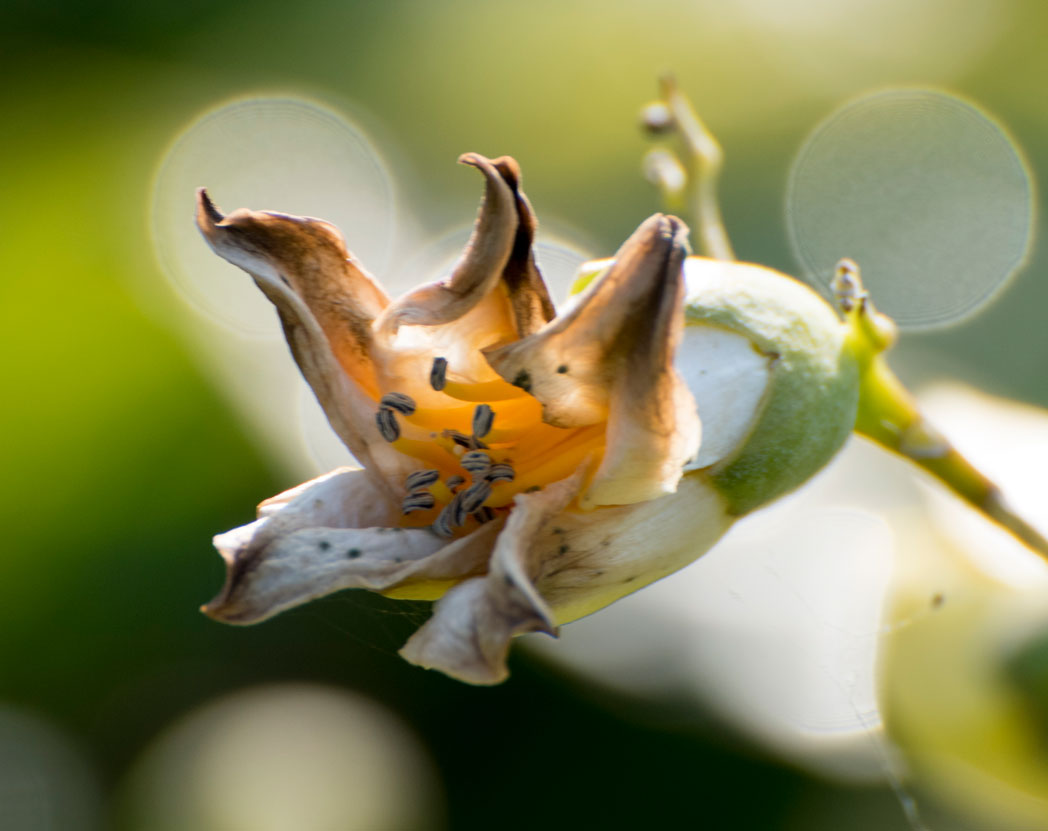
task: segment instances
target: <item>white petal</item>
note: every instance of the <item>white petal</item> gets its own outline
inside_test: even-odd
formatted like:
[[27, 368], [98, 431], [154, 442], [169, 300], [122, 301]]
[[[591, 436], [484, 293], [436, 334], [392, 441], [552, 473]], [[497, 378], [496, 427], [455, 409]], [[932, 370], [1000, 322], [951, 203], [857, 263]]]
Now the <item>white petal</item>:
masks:
[[742, 334], [714, 326], [693, 324], [685, 326], [681, 343], [677, 351], [675, 366], [693, 396], [702, 424], [702, 439], [697, 457], [685, 466], [685, 470], [704, 468], [716, 463], [738, 448], [753, 428], [770, 379], [772, 359], [758, 351], [750, 340]]
[[676, 492], [648, 502], [600, 509], [590, 512], [566, 511], [544, 527], [533, 544], [534, 556], [543, 563], [534, 584], [552, 609], [557, 623], [566, 623], [588, 614], [681, 568], [707, 552], [735, 521], [719, 494], [705, 480], [702, 474], [691, 474], [682, 478]]
[[[203, 609], [207, 614], [226, 622], [246, 624], [261, 621], [286, 609], [345, 588], [359, 587], [380, 591], [411, 584], [459, 580], [484, 571], [501, 523], [493, 522], [450, 544], [427, 529], [388, 527], [400, 513], [374, 487], [364, 471], [338, 470], [262, 503], [257, 521], [215, 537], [214, 541], [227, 565], [227, 582], [218, 596]], [[380, 527], [353, 528], [355, 523], [381, 523]]]

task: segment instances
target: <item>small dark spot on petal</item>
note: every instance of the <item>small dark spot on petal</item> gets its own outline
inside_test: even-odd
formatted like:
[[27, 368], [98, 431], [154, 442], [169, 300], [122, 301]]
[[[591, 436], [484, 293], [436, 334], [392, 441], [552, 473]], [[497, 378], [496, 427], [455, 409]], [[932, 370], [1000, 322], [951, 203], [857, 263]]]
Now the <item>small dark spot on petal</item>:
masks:
[[560, 374], [566, 374], [569, 369], [568, 365], [562, 364], [556, 368], [556, 372]]
[[506, 586], [513, 587], [515, 584], [513, 579], [509, 574], [503, 576], [504, 582]]
[[362, 552], [357, 548], [350, 548], [346, 553], [346, 557], [349, 559], [355, 559], [360, 557]]
[[553, 527], [552, 529], [552, 533], [557, 534], [564, 534], [565, 532], [563, 528], [559, 527]]
[[516, 386], [522, 389], [526, 392], [530, 392], [531, 386], [531, 379], [527, 370], [522, 369], [516, 376], [511, 383]]
[[633, 575], [628, 577], [627, 577], [624, 582], [626, 583], [630, 583], [636, 580], [637, 575]]
[[941, 607], [945, 602], [945, 598], [944, 594], [940, 593], [936, 593], [931, 599], [931, 606], [933, 609], [937, 609]]
[[610, 538], [609, 537], [605, 537], [605, 538], [601, 540], [601, 546], [606, 547], [610, 546], [611, 542]]
[[326, 551], [330, 549], [331, 545], [329, 541], [325, 540], [320, 540], [317, 544], [319, 549], [322, 551]]
[[558, 555], [563, 555], [569, 551], [569, 546], [566, 544], [562, 544], [558, 550]]
[[541, 485], [533, 485], [526, 489], [524, 493], [532, 493], [541, 490]]

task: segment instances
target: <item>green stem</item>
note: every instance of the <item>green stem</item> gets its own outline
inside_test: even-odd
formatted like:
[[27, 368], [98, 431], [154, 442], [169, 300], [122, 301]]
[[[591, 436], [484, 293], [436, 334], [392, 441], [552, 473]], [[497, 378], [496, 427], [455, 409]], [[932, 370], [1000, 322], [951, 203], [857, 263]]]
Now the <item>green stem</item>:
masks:
[[894, 324], [875, 309], [862, 289], [857, 267], [850, 261], [842, 261], [835, 284], [839, 302], [850, 326], [850, 345], [859, 362], [860, 374], [859, 404], [855, 430], [884, 447], [906, 458], [932, 475], [970, 505], [1042, 556], [1048, 558], [1048, 541], [1005, 503], [1000, 488], [969, 462], [921, 413], [915, 400], [887, 364], [883, 353], [895, 340]]
[[[672, 76], [667, 75], [660, 79], [661, 100], [657, 106], [665, 109], [666, 123], [648, 124], [654, 132], [672, 131], [678, 135], [683, 145], [685, 161], [683, 167], [686, 177], [681, 187], [666, 187], [671, 178], [655, 175], [668, 211], [679, 212], [686, 206], [689, 219], [693, 222], [700, 254], [714, 259], [735, 261], [735, 254], [723, 222], [717, 195], [718, 182], [723, 163], [723, 152], [719, 144], [700, 118], [689, 100], [678, 88]], [[657, 159], [655, 163], [668, 166], [666, 159]], [[667, 155], [669, 151], [652, 151]]]

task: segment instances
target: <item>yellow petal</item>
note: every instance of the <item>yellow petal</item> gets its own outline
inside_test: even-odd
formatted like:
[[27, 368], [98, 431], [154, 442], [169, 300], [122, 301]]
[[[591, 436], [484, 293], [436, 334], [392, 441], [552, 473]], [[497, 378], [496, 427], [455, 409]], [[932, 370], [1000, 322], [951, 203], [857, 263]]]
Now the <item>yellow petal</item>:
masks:
[[536, 265], [532, 248], [537, 222], [529, 202], [520, 187], [521, 176], [519, 165], [512, 157], [504, 156], [491, 162], [515, 194], [518, 217], [518, 226], [512, 252], [503, 272], [503, 282], [509, 297], [518, 337], [525, 337], [537, 331], [555, 316], [555, 310], [544, 281]]

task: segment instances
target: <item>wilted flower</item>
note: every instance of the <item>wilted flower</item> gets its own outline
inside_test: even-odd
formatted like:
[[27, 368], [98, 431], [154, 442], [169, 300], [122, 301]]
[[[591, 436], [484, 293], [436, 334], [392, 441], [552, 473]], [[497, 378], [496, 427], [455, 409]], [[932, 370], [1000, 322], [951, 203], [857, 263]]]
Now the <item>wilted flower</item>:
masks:
[[515, 634], [556, 629], [680, 568], [709, 549], [736, 518], [803, 482], [832, 456], [854, 425], [858, 375], [840, 319], [814, 293], [784, 275], [751, 265], [685, 257], [687, 228], [676, 218], [657, 214], [643, 223], [614, 257], [589, 267], [586, 287], [558, 317], [530, 252], [536, 224], [514, 160], [467, 154], [460, 159], [485, 175], [486, 191], [471, 240], [450, 277], [391, 301], [346, 250], [339, 231], [322, 220], [242, 210], [224, 217], [201, 190], [197, 222], [215, 252], [247, 271], [278, 310], [291, 351], [333, 427], [365, 469], [339, 469], [260, 504], [258, 520], [214, 539], [228, 567], [226, 586], [204, 611], [223, 622], [247, 624], [340, 589], [360, 586], [397, 598], [438, 599], [433, 615], [401, 651], [408, 660], [478, 684], [504, 679], [507, 647]]

